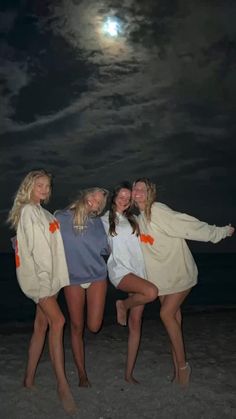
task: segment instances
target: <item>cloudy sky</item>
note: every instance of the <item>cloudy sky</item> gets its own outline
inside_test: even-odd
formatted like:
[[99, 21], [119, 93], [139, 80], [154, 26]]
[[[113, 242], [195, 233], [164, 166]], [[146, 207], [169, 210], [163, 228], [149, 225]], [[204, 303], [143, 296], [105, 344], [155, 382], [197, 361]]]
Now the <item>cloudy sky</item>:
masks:
[[[73, 199], [80, 188], [99, 185], [109, 188], [123, 179], [132, 180], [141, 176], [149, 176], [158, 185], [159, 199], [177, 210], [186, 212], [214, 224], [236, 224], [236, 188], [235, 184], [236, 128], [235, 118], [236, 104], [236, 2], [232, 0], [112, 0], [25, 0], [11, 1], [1, 1], [0, 10], [0, 80], [0, 128], [1, 136], [0, 183], [2, 198], [0, 203], [1, 231], [0, 251], [8, 249], [9, 233], [4, 222], [14, 194], [23, 176], [31, 169], [43, 167], [55, 175], [55, 187], [50, 209], [62, 208]], [[235, 251], [235, 238], [217, 246], [214, 251]], [[208, 250], [205, 244], [199, 246], [200, 251]]]

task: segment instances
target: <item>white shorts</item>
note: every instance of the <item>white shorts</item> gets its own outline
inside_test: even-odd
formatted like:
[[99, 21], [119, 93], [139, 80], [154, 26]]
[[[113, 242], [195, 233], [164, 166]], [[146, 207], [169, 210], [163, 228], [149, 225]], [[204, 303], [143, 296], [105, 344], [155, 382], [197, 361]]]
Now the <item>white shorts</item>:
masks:
[[83, 283], [85, 284], [80, 284], [80, 286], [84, 289], [90, 288], [88, 287], [92, 284], [90, 283]]

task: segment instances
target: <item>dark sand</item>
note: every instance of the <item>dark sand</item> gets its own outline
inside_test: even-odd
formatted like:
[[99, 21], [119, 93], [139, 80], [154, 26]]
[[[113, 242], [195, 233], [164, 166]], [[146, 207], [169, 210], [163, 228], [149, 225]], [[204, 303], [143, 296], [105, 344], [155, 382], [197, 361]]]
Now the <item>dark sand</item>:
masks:
[[[135, 377], [140, 381], [140, 385], [129, 385], [123, 379], [127, 340], [127, 329], [107, 322], [99, 334], [95, 335], [86, 332], [86, 361], [88, 375], [93, 388], [85, 389], [78, 388], [77, 376], [71, 352], [68, 325], [65, 331], [65, 350], [67, 375], [75, 398], [80, 409], [74, 417], [81, 419], [185, 419], [236, 419], [236, 309], [188, 313], [184, 314], [184, 333], [188, 359], [192, 368], [191, 383], [187, 391], [170, 382], [172, 366], [167, 337], [156, 312], [156, 320], [144, 318], [142, 341], [135, 371]], [[56, 393], [55, 379], [52, 370], [46, 345], [37, 373], [36, 384], [38, 388], [34, 391], [25, 390], [21, 385], [24, 372], [27, 350], [31, 332], [30, 327], [13, 326], [0, 326], [0, 419], [61, 419], [69, 417], [62, 409]]]

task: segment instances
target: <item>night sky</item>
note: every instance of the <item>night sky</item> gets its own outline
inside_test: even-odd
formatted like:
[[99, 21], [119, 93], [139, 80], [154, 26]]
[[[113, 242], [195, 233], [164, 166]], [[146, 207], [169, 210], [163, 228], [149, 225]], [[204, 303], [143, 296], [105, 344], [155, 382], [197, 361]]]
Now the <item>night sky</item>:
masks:
[[[79, 189], [90, 186], [102, 186], [109, 189], [125, 178], [131, 181], [138, 177], [148, 176], [158, 185], [158, 199], [177, 210], [189, 213], [212, 224], [224, 225], [230, 222], [236, 225], [236, 170], [235, 166], [236, 148], [236, 23], [236, 0], [126, 0], [122, 1], [76, 0], [26, 0], [0, 2], [0, 80], [1, 98], [0, 102], [1, 196], [0, 204], [1, 226], [0, 252], [9, 250], [9, 232], [4, 223], [14, 194], [21, 180], [29, 170], [42, 167], [54, 173], [54, 192], [49, 208], [53, 210], [64, 207], [75, 197]], [[235, 237], [216, 246], [200, 244], [191, 247], [200, 251], [235, 251]]]

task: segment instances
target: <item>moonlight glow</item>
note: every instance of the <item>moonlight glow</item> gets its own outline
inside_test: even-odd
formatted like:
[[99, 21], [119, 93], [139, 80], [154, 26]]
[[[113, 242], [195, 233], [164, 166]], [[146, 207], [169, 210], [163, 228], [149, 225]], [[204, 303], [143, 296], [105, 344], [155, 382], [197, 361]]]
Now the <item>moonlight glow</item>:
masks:
[[104, 33], [113, 37], [117, 37], [121, 32], [121, 26], [117, 18], [107, 18], [107, 19], [104, 24], [103, 29]]

